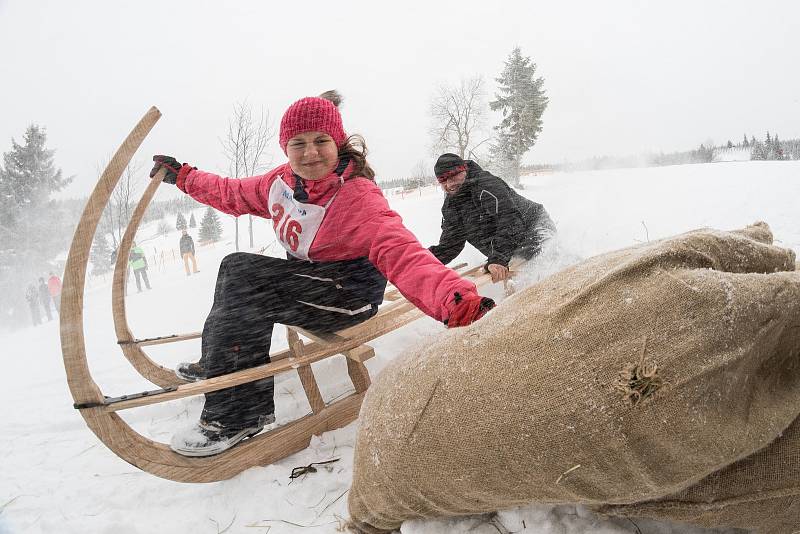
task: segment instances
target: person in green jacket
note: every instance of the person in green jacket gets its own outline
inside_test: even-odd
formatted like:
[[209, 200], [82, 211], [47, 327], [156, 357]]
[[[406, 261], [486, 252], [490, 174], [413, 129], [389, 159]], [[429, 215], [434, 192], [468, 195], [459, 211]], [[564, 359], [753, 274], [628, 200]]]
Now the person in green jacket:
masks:
[[147, 261], [145, 255], [144, 250], [134, 242], [129, 257], [129, 265], [134, 273], [138, 292], [142, 291], [140, 279], [143, 279], [147, 289], [151, 289], [147, 274]]

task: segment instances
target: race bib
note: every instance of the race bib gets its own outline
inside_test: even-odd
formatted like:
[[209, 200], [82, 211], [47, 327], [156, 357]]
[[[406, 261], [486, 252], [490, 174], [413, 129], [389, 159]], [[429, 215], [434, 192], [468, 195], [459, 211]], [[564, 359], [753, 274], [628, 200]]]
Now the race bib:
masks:
[[281, 176], [274, 180], [269, 192], [269, 208], [275, 233], [279, 243], [291, 254], [298, 258], [310, 261], [309, 251], [325, 216], [326, 210], [333, 198], [324, 206], [299, 202], [294, 199], [294, 190], [284, 182]]

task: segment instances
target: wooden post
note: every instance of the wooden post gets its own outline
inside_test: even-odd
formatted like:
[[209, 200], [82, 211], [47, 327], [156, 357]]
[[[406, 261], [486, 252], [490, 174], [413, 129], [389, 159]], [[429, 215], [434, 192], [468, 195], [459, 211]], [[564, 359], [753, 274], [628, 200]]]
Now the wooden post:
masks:
[[365, 365], [359, 361], [346, 357], [348, 372], [357, 393], [362, 393], [367, 390], [371, 383], [370, 377], [367, 369]]
[[[318, 415], [325, 407], [325, 403], [320, 392], [312, 370], [310, 364], [297, 366], [297, 371], [313, 413]], [[303, 356], [304, 352], [304, 342], [300, 339], [296, 330], [287, 325], [287, 337], [290, 349], [296, 359]]]

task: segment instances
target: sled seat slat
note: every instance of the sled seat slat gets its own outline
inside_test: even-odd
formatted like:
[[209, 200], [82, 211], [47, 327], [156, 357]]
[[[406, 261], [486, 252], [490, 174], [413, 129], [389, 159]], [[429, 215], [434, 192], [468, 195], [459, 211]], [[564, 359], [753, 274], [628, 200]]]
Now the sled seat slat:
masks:
[[166, 336], [151, 338], [127, 340], [129, 341], [121, 340], [117, 343], [121, 345], [130, 344], [134, 344], [142, 347], [176, 342], [200, 338], [202, 336], [202, 332], [191, 332], [193, 333], [181, 334], [177, 334]]
[[[323, 345], [333, 348], [340, 344], [344, 343], [347, 339], [335, 333], [316, 333], [297, 327], [287, 327], [287, 337], [294, 335], [300, 334]], [[374, 349], [368, 345], [365, 344], [350, 350], [341, 351], [347, 358], [357, 362], [362, 363], [370, 358], [374, 355]], [[293, 331], [294, 334], [288, 333]]]
[[[394, 287], [393, 285], [389, 284], [386, 289], [384, 296], [384, 301], [392, 302], [403, 298], [403, 297], [399, 290]], [[474, 268], [470, 269], [466, 271], [463, 270], [469, 265], [465, 262], [464, 262], [451, 266], [452, 269], [463, 275], [467, 273], [470, 273], [476, 269]]]

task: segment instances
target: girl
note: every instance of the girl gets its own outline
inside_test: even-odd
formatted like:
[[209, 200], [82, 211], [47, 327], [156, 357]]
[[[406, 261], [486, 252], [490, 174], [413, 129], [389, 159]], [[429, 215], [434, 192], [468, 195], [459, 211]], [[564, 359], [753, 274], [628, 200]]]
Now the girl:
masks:
[[[303, 98], [290, 106], [281, 120], [279, 142], [289, 161], [262, 176], [240, 179], [223, 178], [162, 155], [155, 156], [151, 178], [163, 167], [166, 172], [164, 179], [201, 202], [230, 215], [252, 214], [272, 219], [277, 240], [287, 250], [287, 260], [246, 253], [231, 253], [221, 262], [212, 308], [203, 327], [201, 361], [180, 366], [176, 372], [188, 381], [209, 378], [268, 363], [273, 323], [298, 326], [313, 331], [332, 332], [363, 322], [376, 314], [389, 279], [406, 298], [428, 315], [454, 328], [474, 322], [494, 306], [493, 300], [479, 296], [474, 285], [438, 261], [403, 224], [399, 215], [391, 210], [374, 180], [374, 172], [366, 160], [367, 149], [361, 136], [346, 136], [338, 108], [340, 97], [333, 91], [318, 97]], [[206, 394], [204, 409], [199, 422], [186, 432], [176, 434], [170, 443], [173, 450], [187, 456], [207, 456], [222, 452], [274, 422], [273, 377]]]

